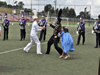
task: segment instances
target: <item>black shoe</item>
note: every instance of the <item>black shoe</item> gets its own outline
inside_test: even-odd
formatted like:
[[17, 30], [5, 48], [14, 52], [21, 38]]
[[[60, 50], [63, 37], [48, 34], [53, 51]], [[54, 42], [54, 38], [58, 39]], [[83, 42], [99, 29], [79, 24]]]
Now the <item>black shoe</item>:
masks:
[[22, 39], [19, 40], [22, 41]]
[[41, 39], [38, 40], [41, 41]]
[[94, 48], [98, 48], [96, 45]]
[[46, 52], [45, 54], [50, 54]]
[[78, 45], [80, 44], [75, 44]]

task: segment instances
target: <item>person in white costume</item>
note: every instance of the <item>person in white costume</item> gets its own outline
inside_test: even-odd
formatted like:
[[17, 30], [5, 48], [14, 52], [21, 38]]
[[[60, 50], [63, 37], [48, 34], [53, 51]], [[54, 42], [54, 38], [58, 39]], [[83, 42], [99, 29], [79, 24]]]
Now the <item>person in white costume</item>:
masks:
[[37, 21], [38, 23], [38, 17], [36, 15], [34, 18], [34, 22], [33, 22], [30, 34], [30, 43], [26, 44], [28, 45], [23, 49], [25, 52], [28, 52], [30, 48], [31, 48], [33, 43], [36, 43], [37, 45], [37, 54], [42, 54], [41, 49], [40, 41], [39, 40], [37, 34], [37, 32], [42, 30], [43, 29], [45, 28], [43, 27], [39, 27]]

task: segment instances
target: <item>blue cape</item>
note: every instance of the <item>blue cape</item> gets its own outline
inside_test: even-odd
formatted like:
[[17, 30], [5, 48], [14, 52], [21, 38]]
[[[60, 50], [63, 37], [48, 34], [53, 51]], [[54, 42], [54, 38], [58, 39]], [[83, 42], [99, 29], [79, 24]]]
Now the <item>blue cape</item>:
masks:
[[62, 47], [64, 52], [67, 53], [69, 51], [74, 51], [76, 49], [74, 49], [72, 35], [71, 37], [70, 33], [66, 32], [67, 33], [62, 32], [61, 35], [60, 33], [58, 37], [62, 37], [61, 40]]

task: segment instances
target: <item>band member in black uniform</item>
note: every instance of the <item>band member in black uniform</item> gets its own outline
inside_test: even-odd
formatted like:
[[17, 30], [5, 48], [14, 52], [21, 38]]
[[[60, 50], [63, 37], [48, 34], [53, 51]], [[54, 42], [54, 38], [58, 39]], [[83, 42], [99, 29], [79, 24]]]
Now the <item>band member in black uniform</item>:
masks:
[[98, 16], [99, 20], [98, 21], [94, 23], [93, 28], [95, 34], [96, 32], [96, 44], [95, 48], [96, 48], [100, 47], [100, 15]]
[[42, 16], [41, 24], [43, 25], [39, 25], [43, 27], [44, 25], [45, 29], [40, 32], [40, 36], [39, 40], [41, 41], [44, 34], [43, 42], [44, 40], [45, 42], [46, 34], [46, 28], [47, 30], [46, 26], [47, 28], [47, 23], [45, 19], [45, 16]]
[[62, 9], [60, 9], [59, 13], [58, 11], [57, 24], [55, 26], [50, 23], [50, 26], [55, 29], [54, 30], [53, 34], [49, 40], [47, 46], [47, 50], [45, 54], [49, 54], [50, 52], [51, 45], [54, 44], [55, 49], [57, 50], [60, 55], [61, 55], [63, 50], [59, 47], [58, 46], [58, 41], [59, 37], [57, 37], [59, 32], [61, 31], [61, 18], [60, 17], [62, 13]]
[[80, 43], [81, 35], [83, 38], [82, 44], [84, 45], [85, 41], [85, 23], [84, 23], [82, 18], [80, 18], [80, 22], [78, 24], [77, 31], [79, 35], [78, 36], [77, 44], [75, 45], [79, 45]]
[[20, 34], [21, 38], [20, 41], [25, 40], [26, 34], [25, 28], [26, 24], [26, 20], [25, 20], [23, 15], [22, 14], [22, 19], [21, 19], [19, 24], [20, 26]]
[[2, 24], [4, 28], [4, 36], [3, 41], [6, 40], [8, 40], [9, 26], [9, 20], [7, 18], [7, 13], [5, 13], [5, 18], [4, 16], [5, 19]]

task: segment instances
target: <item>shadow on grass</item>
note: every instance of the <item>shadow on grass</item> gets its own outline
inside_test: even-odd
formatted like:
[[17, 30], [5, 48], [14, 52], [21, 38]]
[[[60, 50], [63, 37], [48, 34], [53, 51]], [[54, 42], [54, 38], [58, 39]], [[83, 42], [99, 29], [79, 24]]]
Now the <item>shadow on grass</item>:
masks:
[[66, 60], [78, 60], [83, 58], [80, 57], [71, 57]]

